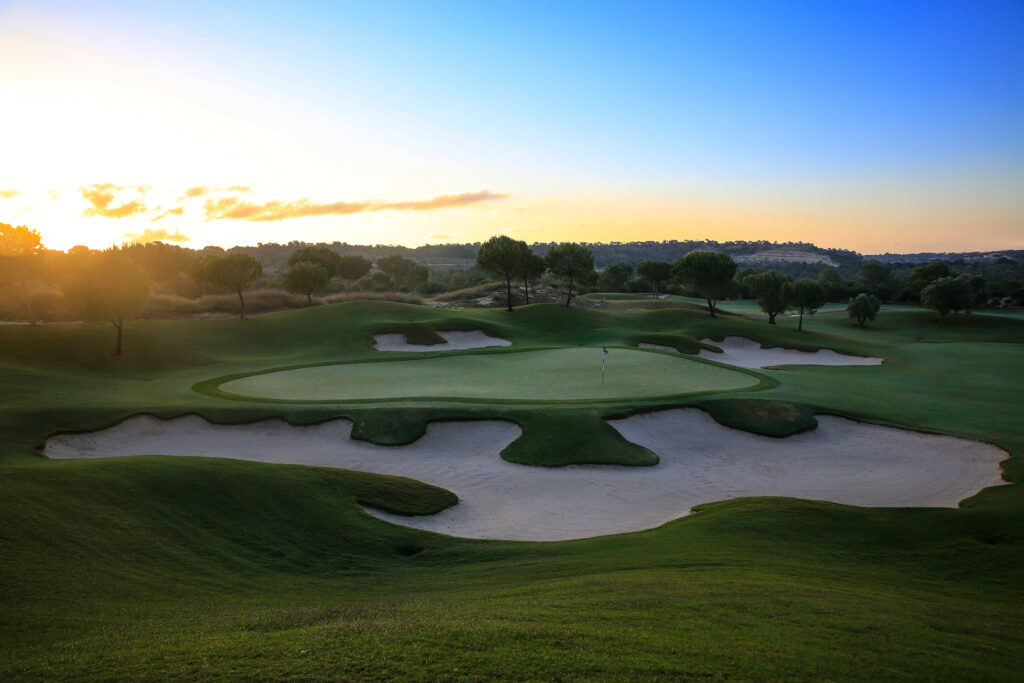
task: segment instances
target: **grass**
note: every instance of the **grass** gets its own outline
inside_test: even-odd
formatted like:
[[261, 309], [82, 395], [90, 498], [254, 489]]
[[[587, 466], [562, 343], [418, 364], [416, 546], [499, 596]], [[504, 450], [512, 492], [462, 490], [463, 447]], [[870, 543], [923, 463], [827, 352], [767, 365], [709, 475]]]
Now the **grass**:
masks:
[[[792, 319], [771, 327], [759, 320], [725, 314], [716, 320], [676, 301], [601, 310], [530, 305], [510, 315], [499, 310], [442, 311], [387, 302], [350, 302], [239, 320], [150, 321], [129, 324], [124, 359], [113, 359], [110, 326], [62, 325], [0, 329], [0, 679], [221, 679], [583, 680], [670, 679], [1016, 680], [1024, 661], [1021, 573], [1024, 568], [1024, 495], [1019, 484], [988, 489], [956, 509], [869, 509], [790, 499], [741, 499], [702, 506], [697, 514], [645, 532], [554, 544], [465, 541], [390, 525], [361, 511], [358, 502], [403, 513], [432, 512], [451, 504], [450, 494], [414, 481], [333, 470], [194, 458], [143, 457], [82, 461], [46, 461], [33, 450], [52, 432], [94, 430], [143, 411], [166, 417], [195, 412], [217, 422], [245, 422], [276, 415], [301, 424], [347, 415], [358, 438], [393, 444], [414, 440], [431, 419], [509, 419], [523, 426], [523, 435], [502, 454], [515, 462], [555, 465], [589, 462], [651, 464], [654, 455], [615, 437], [602, 418], [666, 406], [699, 405], [728, 426], [777, 435], [806, 429], [818, 412], [988, 440], [1010, 451], [1005, 475], [1019, 482], [1024, 445], [1019, 378], [1024, 375], [1024, 320], [1013, 316], [961, 315], [940, 326], [931, 311], [885, 311], [863, 331], [842, 315], [814, 316], [799, 334]], [[754, 373], [771, 379], [765, 390], [590, 405], [403, 403], [306, 405], [231, 401], [190, 390], [202, 381], [282, 366], [379, 359], [372, 336], [410, 323], [423, 330], [481, 329], [523, 348], [619, 345], [670, 338], [682, 342], [736, 335], [772, 345], [885, 357], [879, 367], [791, 367]]]
[[[755, 387], [761, 382], [757, 376], [670, 354], [615, 348], [603, 360], [601, 347], [536, 350], [509, 350], [331, 364], [282, 369], [231, 379], [217, 386], [218, 395], [236, 398], [310, 403], [403, 400], [473, 400], [495, 402], [550, 403], [573, 401], [623, 401], [631, 398], [664, 397]], [[607, 368], [602, 374], [602, 361]]]

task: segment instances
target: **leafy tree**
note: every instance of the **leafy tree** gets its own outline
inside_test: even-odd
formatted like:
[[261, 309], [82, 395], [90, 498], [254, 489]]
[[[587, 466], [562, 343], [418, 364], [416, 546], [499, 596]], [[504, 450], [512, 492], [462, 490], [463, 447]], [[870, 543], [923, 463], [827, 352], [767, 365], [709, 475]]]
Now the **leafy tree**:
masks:
[[492, 237], [481, 245], [477, 257], [478, 266], [493, 277], [504, 279], [506, 286], [506, 295], [507, 311], [512, 313], [511, 284], [512, 280], [522, 274], [522, 265], [527, 257], [527, 253], [531, 253], [525, 242], [502, 235]]
[[672, 265], [663, 261], [650, 260], [641, 262], [637, 265], [636, 270], [639, 277], [651, 284], [654, 298], [658, 297], [658, 283], [670, 278], [672, 274]]
[[904, 281], [901, 298], [910, 301], [919, 302], [922, 290], [931, 283], [943, 277], [949, 277], [951, 273], [949, 265], [945, 262], [937, 260], [924, 265], [914, 268], [911, 274]]
[[630, 262], [623, 261], [608, 265], [602, 272], [599, 278], [599, 286], [603, 291], [614, 292], [624, 290], [627, 282], [632, 276], [634, 268]]
[[325, 246], [318, 245], [301, 247], [292, 252], [288, 259], [288, 265], [292, 267], [301, 263], [307, 263], [317, 265], [324, 269], [329, 279], [339, 274], [342, 257], [335, 251]]
[[[718, 299], [729, 294], [733, 286], [733, 277], [739, 265], [725, 253], [705, 251], [694, 251], [677, 260], [673, 266], [673, 270], [680, 282], [698, 292], [707, 302], [710, 316], [715, 318], [715, 311]], [[747, 277], [743, 281], [746, 286]]]
[[45, 251], [38, 232], [23, 226], [14, 227], [8, 224], [0, 223], [0, 273], [17, 283], [21, 292], [30, 324], [36, 325], [36, 316], [26, 286], [27, 281], [39, 273], [39, 258]]
[[245, 319], [245, 309], [243, 291], [255, 282], [262, 274], [262, 265], [257, 259], [245, 253], [239, 252], [233, 252], [210, 260], [207, 265], [207, 277], [211, 283], [217, 286], [237, 292], [240, 303], [240, 318]]
[[985, 303], [987, 299], [987, 288], [986, 283], [983, 277], [979, 275], [972, 275], [964, 273], [956, 277], [964, 281], [970, 292], [967, 306], [965, 308], [965, 313], [970, 313], [973, 306]]
[[413, 260], [404, 257], [398, 254], [391, 254], [377, 261], [378, 268], [392, 279], [396, 287], [407, 287], [412, 290], [416, 290], [429, 280], [429, 269]]
[[543, 257], [535, 253], [528, 248], [522, 253], [518, 268], [519, 276], [524, 282], [527, 306], [530, 302], [529, 287], [531, 282], [540, 277], [546, 270], [546, 264]]
[[594, 270], [594, 257], [592, 251], [582, 244], [566, 242], [550, 247], [546, 253], [545, 260], [548, 268], [555, 276], [568, 282], [568, 291], [565, 305], [570, 307], [574, 283], [578, 282], [585, 283], [592, 280], [597, 276]]
[[804, 314], [812, 315], [827, 302], [827, 294], [825, 288], [817, 282], [809, 278], [801, 278], [791, 286], [788, 298], [792, 306], [799, 310], [799, 316], [798, 331], [802, 331], [802, 322]]
[[819, 284], [825, 288], [827, 301], [837, 301], [844, 297], [849, 296], [847, 288], [837, 270], [831, 267], [826, 267], [819, 272], [817, 278]]
[[327, 271], [323, 266], [301, 261], [292, 266], [286, 273], [284, 277], [284, 285], [287, 290], [294, 293], [304, 294], [307, 298], [307, 305], [311, 305], [311, 298], [313, 293], [326, 287], [330, 279]]
[[346, 292], [351, 287], [351, 283], [362, 278], [368, 274], [372, 266], [372, 262], [368, 259], [358, 254], [348, 254], [340, 256], [336, 275], [346, 282]]
[[880, 308], [881, 303], [879, 299], [872, 294], [862, 293], [850, 300], [847, 309], [849, 317], [856, 319], [861, 327], [865, 327], [865, 321], [870, 320], [874, 320]]
[[118, 251], [108, 251], [101, 254], [80, 256], [85, 262], [73, 272], [63, 287], [65, 299], [70, 308], [86, 320], [109, 321], [116, 330], [116, 337], [114, 355], [121, 357], [124, 321], [146, 309], [150, 295], [150, 279], [146, 270]]
[[863, 263], [860, 270], [860, 283], [863, 288], [882, 299], [891, 299], [895, 289], [895, 279], [889, 266], [874, 260], [870, 260]]
[[788, 296], [790, 292], [792, 279], [787, 275], [780, 274], [776, 271], [769, 271], [748, 276], [744, 280], [744, 284], [751, 292], [758, 302], [759, 307], [769, 316], [769, 324], [775, 324], [775, 318], [779, 313], [783, 313], [789, 305]]
[[944, 322], [949, 312], [963, 310], [969, 307], [973, 296], [973, 292], [969, 280], [959, 277], [950, 277], [939, 278], [921, 291], [921, 303], [925, 306], [939, 312], [940, 322]]

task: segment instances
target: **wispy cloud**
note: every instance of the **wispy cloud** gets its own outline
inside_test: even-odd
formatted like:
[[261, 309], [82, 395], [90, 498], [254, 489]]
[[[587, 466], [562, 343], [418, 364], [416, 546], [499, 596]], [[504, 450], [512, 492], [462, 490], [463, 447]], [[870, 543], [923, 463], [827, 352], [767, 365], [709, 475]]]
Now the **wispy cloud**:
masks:
[[[146, 212], [147, 208], [142, 200], [150, 188], [146, 186], [124, 186], [107, 183], [79, 187], [82, 196], [93, 205], [83, 211], [83, 216], [101, 216], [111, 218], [122, 218]], [[124, 192], [134, 192], [136, 198], [116, 206], [112, 206], [117, 195]]]
[[190, 237], [177, 231], [171, 233], [163, 229], [146, 229], [139, 233], [124, 233], [123, 238], [132, 243], [145, 244], [158, 241], [169, 242], [185, 242], [190, 241]]
[[242, 185], [233, 185], [226, 188], [218, 186], [203, 185], [191, 187], [185, 190], [181, 198], [192, 198], [208, 194], [223, 192], [230, 192], [247, 193], [251, 191], [251, 187]]
[[22, 194], [20, 190], [12, 189], [6, 190], [0, 190], [0, 199], [12, 199]]
[[[183, 215], [185, 210], [184, 207], [175, 207], [162, 212], [153, 217], [152, 220], [154, 222], [158, 221], [168, 216], [173, 215]], [[158, 208], [154, 211], [159, 211], [159, 206]]]
[[393, 210], [409, 210], [422, 211], [470, 205], [504, 198], [509, 195], [483, 191], [449, 195], [443, 195], [426, 200], [394, 202], [364, 201], [349, 202], [317, 203], [305, 198], [291, 201], [277, 200], [261, 204], [250, 203], [233, 196], [207, 200], [204, 205], [204, 212], [207, 219], [238, 219], [252, 221], [271, 221], [310, 216], [341, 215], [372, 211]]

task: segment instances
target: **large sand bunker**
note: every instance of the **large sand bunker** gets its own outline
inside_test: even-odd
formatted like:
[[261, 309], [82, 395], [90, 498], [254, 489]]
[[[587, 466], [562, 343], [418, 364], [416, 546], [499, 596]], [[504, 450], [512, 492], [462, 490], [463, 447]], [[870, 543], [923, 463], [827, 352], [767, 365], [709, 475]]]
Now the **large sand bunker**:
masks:
[[511, 342], [507, 340], [490, 336], [479, 330], [473, 331], [444, 331], [436, 333], [447, 341], [443, 344], [423, 345], [409, 344], [405, 334], [397, 333], [378, 334], [374, 336], [374, 347], [380, 351], [407, 351], [418, 352], [471, 349], [498, 346], [510, 346]]
[[802, 364], [827, 365], [877, 365], [883, 362], [883, 358], [850, 356], [827, 349], [822, 349], [812, 352], [781, 348], [761, 348], [759, 343], [743, 337], [727, 336], [720, 342], [707, 338], [700, 340], [704, 343], [716, 346], [722, 349], [722, 354], [704, 349], [697, 353], [699, 357], [718, 362], [748, 368], [764, 368], [779, 365]]
[[434, 516], [404, 517], [375, 511], [371, 513], [395, 523], [461, 537], [520, 540], [561, 540], [648, 529], [687, 514], [695, 504], [744, 496], [792, 496], [866, 506], [956, 506], [959, 501], [1001, 481], [998, 463], [1008, 455], [995, 446], [963, 439], [923, 434], [824, 416], [814, 431], [782, 439], [762, 437], [721, 426], [699, 409], [674, 409], [610, 422], [628, 439], [652, 449], [662, 460], [656, 467], [636, 467], [575, 465], [558, 468], [527, 467], [503, 461], [498, 453], [521, 433], [518, 426], [502, 421], [432, 422], [423, 438], [405, 447], [384, 447], [349, 439], [351, 422], [341, 419], [310, 426], [292, 426], [280, 419], [235, 426], [212, 425], [195, 415], [166, 421], [142, 415], [105, 430], [87, 434], [53, 436], [47, 442], [43, 453], [52, 458], [78, 458], [154, 454], [224, 457], [256, 461], [336, 467], [405, 476], [451, 490], [460, 498], [459, 504]]

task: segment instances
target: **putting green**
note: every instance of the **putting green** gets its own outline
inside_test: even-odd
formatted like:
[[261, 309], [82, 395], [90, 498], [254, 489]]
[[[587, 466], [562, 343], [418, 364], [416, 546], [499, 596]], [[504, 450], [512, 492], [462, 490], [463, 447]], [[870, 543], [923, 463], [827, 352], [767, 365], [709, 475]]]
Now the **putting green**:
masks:
[[220, 391], [238, 398], [308, 402], [359, 401], [430, 398], [476, 400], [525, 401], [596, 401], [682, 395], [690, 393], [748, 388], [758, 385], [760, 380], [753, 375], [674, 355], [615, 348], [607, 356], [604, 383], [601, 376], [602, 354], [601, 348], [568, 348], [508, 353], [465, 354], [380, 362], [357, 362], [278, 370], [230, 380], [218, 386]]

